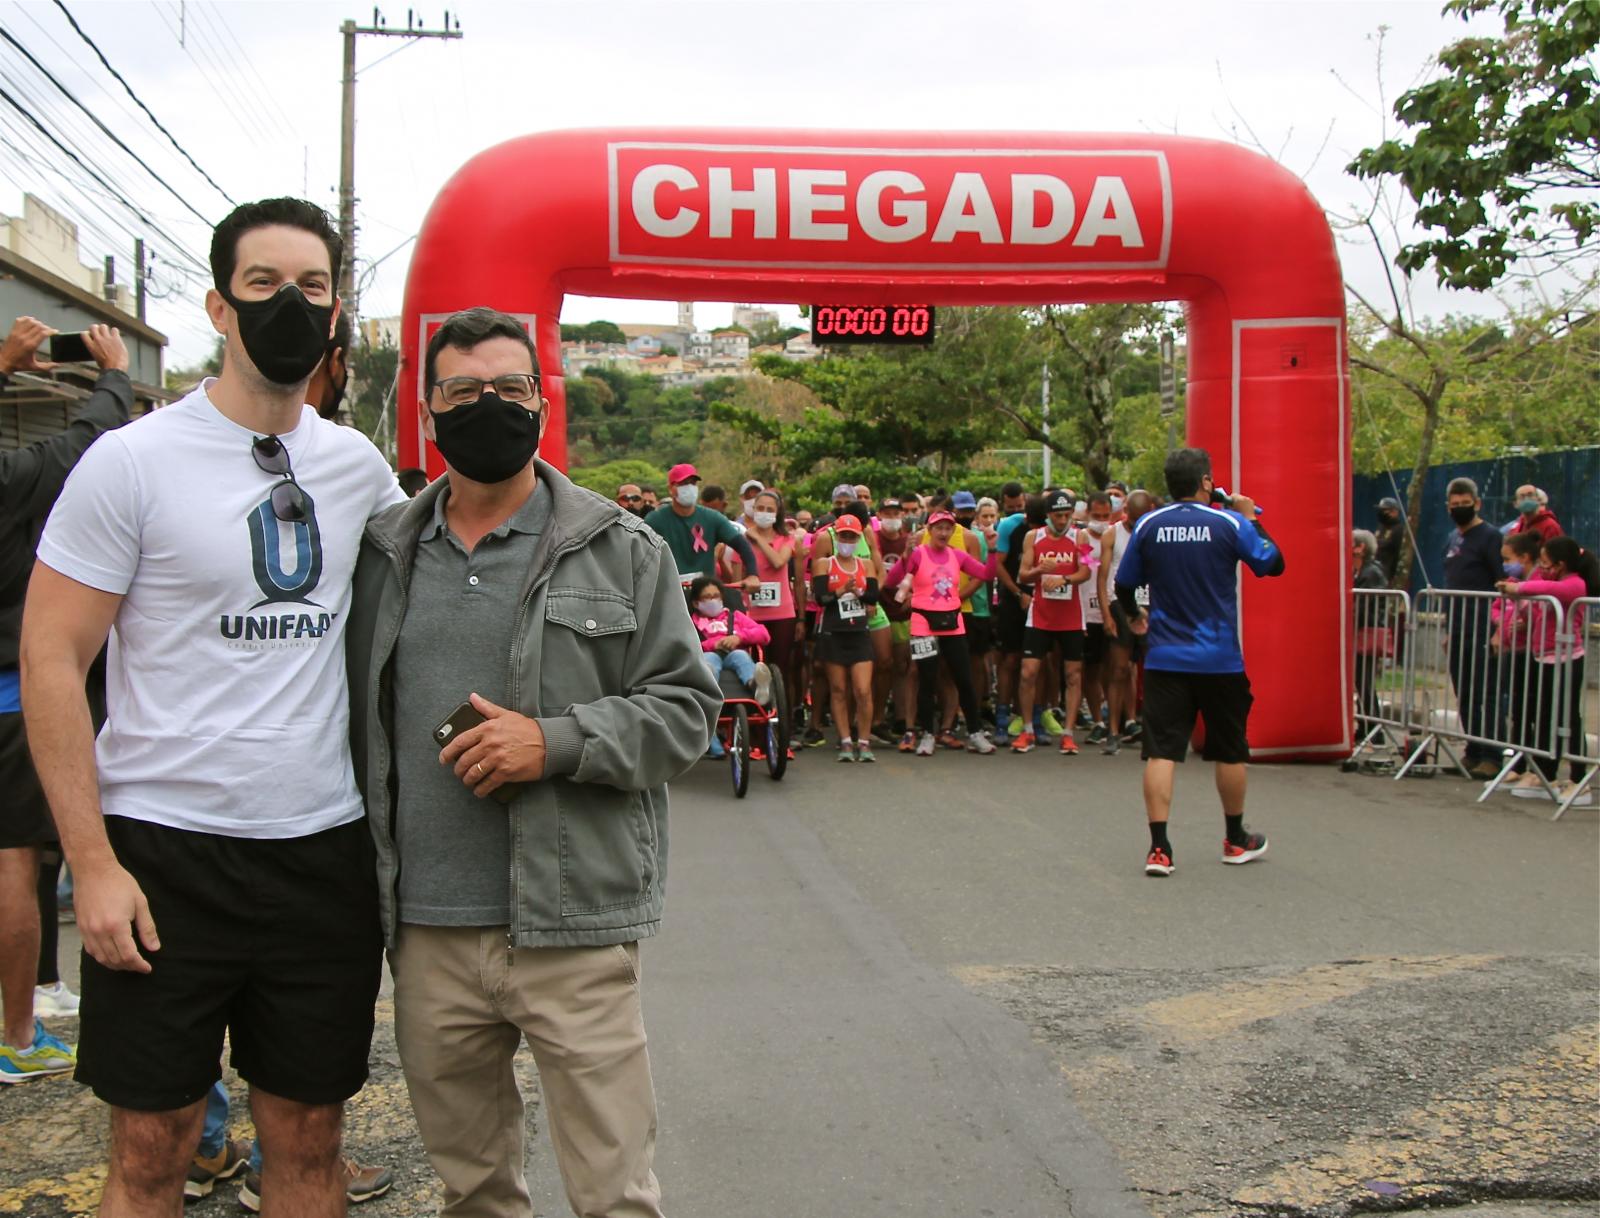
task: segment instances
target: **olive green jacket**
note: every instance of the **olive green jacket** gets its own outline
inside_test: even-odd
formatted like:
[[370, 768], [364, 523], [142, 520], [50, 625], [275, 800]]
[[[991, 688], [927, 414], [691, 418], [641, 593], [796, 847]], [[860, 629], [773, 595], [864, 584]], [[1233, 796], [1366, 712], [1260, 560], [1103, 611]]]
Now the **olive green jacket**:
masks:
[[[620, 943], [655, 934], [661, 917], [667, 857], [668, 781], [685, 773], [708, 748], [722, 699], [703, 659], [673, 561], [662, 540], [633, 516], [537, 460], [536, 473], [552, 491], [552, 514], [526, 578], [510, 659], [507, 706], [539, 721], [547, 743], [546, 777], [523, 786], [508, 806], [485, 800], [485, 814], [511, 817], [510, 942], [516, 946], [570, 947]], [[389, 508], [369, 521], [358, 560], [347, 639], [353, 761], [377, 849], [381, 913], [387, 943], [396, 939], [398, 868], [426, 861], [399, 859], [395, 842], [395, 748], [418, 746], [394, 741], [391, 670], [417, 543], [447, 480], [438, 479], [411, 501]]]

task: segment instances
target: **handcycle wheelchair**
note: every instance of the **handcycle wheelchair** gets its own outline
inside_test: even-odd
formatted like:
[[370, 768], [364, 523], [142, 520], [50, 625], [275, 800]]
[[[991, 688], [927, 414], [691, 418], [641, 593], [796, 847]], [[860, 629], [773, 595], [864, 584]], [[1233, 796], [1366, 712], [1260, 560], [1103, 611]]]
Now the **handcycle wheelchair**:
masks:
[[[747, 794], [753, 761], [764, 761], [771, 780], [781, 781], [787, 769], [791, 750], [791, 711], [783, 675], [777, 668], [770, 669], [769, 705], [762, 706], [731, 670], [724, 668], [718, 679], [723, 699], [716, 730], [730, 764], [730, 776], [736, 797], [744, 798]], [[725, 603], [730, 610], [743, 609], [743, 598], [736, 586], [718, 584], [723, 590]], [[757, 662], [763, 662], [763, 649], [752, 646], [748, 650]], [[683, 582], [686, 599], [692, 578]]]

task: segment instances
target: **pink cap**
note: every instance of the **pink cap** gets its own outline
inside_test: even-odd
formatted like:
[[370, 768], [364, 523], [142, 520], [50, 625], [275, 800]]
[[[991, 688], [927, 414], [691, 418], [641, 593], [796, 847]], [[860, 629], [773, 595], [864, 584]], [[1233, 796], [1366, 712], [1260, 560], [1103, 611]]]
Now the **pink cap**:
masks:
[[845, 514], [836, 518], [833, 526], [836, 532], [844, 534], [862, 535], [863, 527], [855, 515]]
[[681, 463], [672, 467], [668, 473], [668, 484], [674, 486], [690, 480], [700, 481], [700, 476], [694, 466], [688, 463]]
[[930, 528], [934, 525], [941, 522], [946, 522], [955, 523], [955, 518], [951, 512], [943, 510], [939, 510], [931, 514], [926, 522], [926, 526]]

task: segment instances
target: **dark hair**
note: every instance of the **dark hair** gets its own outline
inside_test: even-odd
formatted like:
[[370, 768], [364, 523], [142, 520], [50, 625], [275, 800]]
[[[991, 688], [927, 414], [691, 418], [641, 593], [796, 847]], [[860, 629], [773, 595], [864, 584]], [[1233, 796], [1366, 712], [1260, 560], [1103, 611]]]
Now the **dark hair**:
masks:
[[726, 489], [718, 484], [706, 484], [700, 489], [699, 502], [706, 503], [713, 501], [726, 501]]
[[1091, 492], [1087, 499], [1087, 505], [1092, 507], [1097, 504], [1103, 504], [1108, 507], [1111, 507], [1111, 497], [1109, 493], [1101, 491]]
[[786, 517], [786, 510], [782, 494], [775, 489], [769, 487], [758, 491], [755, 497], [755, 502], [764, 497], [772, 497], [776, 502], [776, 519], [773, 526], [775, 532], [781, 535], [788, 535], [788, 523]]
[[315, 204], [296, 198], [280, 197], [239, 205], [214, 228], [210, 250], [210, 260], [214, 284], [225, 295], [231, 294], [231, 280], [237, 265], [237, 247], [240, 237], [255, 229], [275, 224], [307, 230], [323, 241], [329, 255], [332, 286], [338, 283], [343, 257], [343, 244], [327, 213]]
[[1541, 534], [1531, 530], [1508, 534], [1504, 539], [1504, 545], [1514, 553], [1536, 561], [1544, 544]]
[[1197, 448], [1181, 448], [1168, 455], [1164, 465], [1164, 475], [1168, 493], [1175, 500], [1191, 499], [1198, 491], [1205, 477], [1211, 473], [1211, 459], [1205, 450]]
[[693, 581], [689, 589], [689, 601], [692, 608], [700, 599], [704, 591], [709, 587], [715, 588], [721, 593], [721, 587], [717, 580], [707, 576], [700, 576]]
[[646, 494], [656, 494], [657, 492], [653, 486], [644, 484], [640, 484], [641, 495]]
[[1566, 535], [1561, 535], [1544, 542], [1543, 555], [1548, 562], [1563, 564], [1570, 574], [1577, 574], [1583, 579], [1586, 589], [1586, 595], [1590, 597], [1600, 596], [1600, 560], [1591, 552], [1584, 550], [1576, 540]]
[[430, 483], [425, 470], [418, 468], [408, 468], [398, 471], [397, 480], [402, 491], [409, 497], [414, 497]]
[[436, 383], [436, 358], [445, 347], [468, 352], [489, 339], [505, 337], [517, 340], [526, 345], [534, 375], [539, 376], [538, 357], [533, 340], [522, 323], [507, 314], [484, 307], [476, 307], [457, 312], [446, 319], [427, 343], [424, 368], [426, 393], [430, 395]]
[[1026, 523], [1033, 526], [1041, 526], [1046, 523], [1047, 513], [1045, 509], [1048, 501], [1047, 495], [1029, 495], [1025, 501], [1024, 512]]
[[1012, 481], [1008, 481], [1001, 488], [1001, 494], [1002, 498], [1010, 498], [1025, 494], [1025, 487], [1020, 482]]
[[1476, 501], [1479, 497], [1478, 485], [1469, 477], [1458, 477], [1451, 480], [1447, 487], [1446, 497], [1461, 494], [1469, 495]]

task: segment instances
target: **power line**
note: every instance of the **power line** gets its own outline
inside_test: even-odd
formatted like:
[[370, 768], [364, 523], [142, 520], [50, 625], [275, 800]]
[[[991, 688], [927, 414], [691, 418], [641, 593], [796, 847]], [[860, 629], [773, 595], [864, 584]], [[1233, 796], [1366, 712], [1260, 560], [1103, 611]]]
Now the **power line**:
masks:
[[30, 64], [88, 117], [114, 143], [143, 168], [194, 215], [209, 226], [214, 223], [193, 206], [158, 173], [125, 143], [98, 117], [6, 30], [0, 27], [0, 36], [26, 58]]
[[[266, 103], [263, 109], [271, 109], [273, 121], [292, 142], [303, 142], [273, 92], [257, 70], [251, 58], [232, 30], [220, 5], [197, 5], [196, 10], [210, 26], [216, 38], [216, 43], [236, 66], [242, 62], [244, 71], [254, 78], [254, 85], [245, 82], [252, 92]], [[234, 57], [228, 47], [230, 42], [239, 55]]]
[[86, 165], [79, 156], [55, 137], [31, 112], [4, 89], [0, 87], [0, 97], [25, 118], [59, 150], [104, 187], [153, 231], [158, 233], [174, 248], [195, 263], [197, 269], [204, 271], [206, 267], [184, 248], [181, 242], [167, 234], [155, 221], [101, 176], [97, 171]]
[[122, 76], [110, 63], [94, 42], [76, 21], [62, 0], [54, 0], [55, 5], [61, 11], [77, 34], [94, 53], [109, 73], [117, 80], [132, 99], [191, 165], [225, 199], [232, 205], [238, 205], [199, 165], [160, 121], [154, 115]]
[[[252, 140], [264, 144], [272, 142], [273, 137], [261, 123], [206, 45], [202, 43], [202, 32], [197, 21], [185, 31], [186, 36], [182, 37], [169, 16], [155, 0], [150, 0], [164, 24], [177, 40], [185, 55], [194, 63], [202, 78], [218, 99]], [[197, 49], [205, 53], [204, 62], [196, 53]], [[229, 90], [229, 96], [224, 95], [223, 86]], [[218, 84], [217, 76], [221, 77], [222, 85]]]

